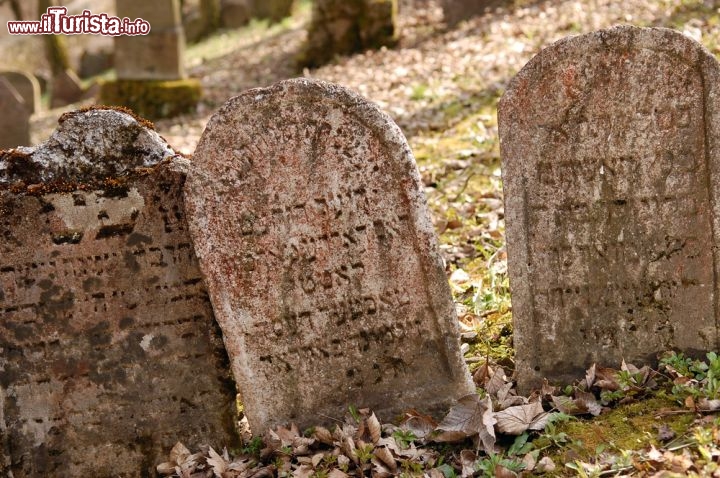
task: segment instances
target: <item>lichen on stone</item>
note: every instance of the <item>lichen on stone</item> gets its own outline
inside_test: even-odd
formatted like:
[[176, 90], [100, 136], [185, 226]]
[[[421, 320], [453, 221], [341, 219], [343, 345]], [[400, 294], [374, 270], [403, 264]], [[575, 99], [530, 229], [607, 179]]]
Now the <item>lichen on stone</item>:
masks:
[[123, 111], [109, 108], [71, 112], [62, 116], [58, 126], [49, 139], [37, 146], [20, 148], [0, 152], [0, 186], [21, 182], [33, 184], [57, 181], [89, 182], [119, 176], [136, 168], [153, 166], [163, 160], [176, 155], [175, 151], [153, 130], [144, 122]]

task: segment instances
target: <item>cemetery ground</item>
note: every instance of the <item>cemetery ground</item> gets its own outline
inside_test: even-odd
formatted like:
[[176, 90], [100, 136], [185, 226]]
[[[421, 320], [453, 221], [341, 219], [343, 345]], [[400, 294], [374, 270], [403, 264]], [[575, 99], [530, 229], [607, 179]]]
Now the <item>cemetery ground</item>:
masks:
[[[345, 85], [377, 103], [401, 126], [417, 159], [457, 307], [466, 358], [478, 386], [478, 396], [464, 401], [440, 424], [413, 410], [394, 425], [381, 425], [367, 411], [350, 408], [346, 420], [333, 431], [318, 428], [307, 430], [281, 429], [262, 440], [248, 440], [242, 450], [187, 450], [178, 444], [161, 470], [167, 474], [208, 470], [220, 476], [343, 476], [348, 475], [510, 476], [532, 474], [579, 476], [657, 476], [714, 475], [720, 467], [720, 392], [720, 358], [711, 353], [702, 361], [689, 360], [668, 350], [655, 371], [638, 364], [596, 364], [580, 382], [559, 387], [545, 387], [527, 400], [513, 395], [510, 379], [513, 370], [512, 313], [507, 275], [496, 110], [497, 102], [511, 77], [541, 48], [562, 37], [623, 23], [675, 28], [702, 42], [715, 56], [720, 56], [720, 3], [699, 0], [623, 1], [596, 0], [587, 2], [557, 1], [510, 5], [447, 30], [443, 27], [439, 10], [433, 3], [417, 2], [413, 10], [400, 13], [404, 36], [397, 48], [355, 55], [305, 74]], [[273, 26], [255, 22], [245, 29], [221, 32], [188, 50], [189, 74], [202, 80], [206, 97], [197, 114], [156, 123], [157, 129], [175, 148], [191, 154], [210, 115], [229, 97], [248, 89], [293, 76], [292, 60], [301, 43], [309, 9], [303, 4], [292, 18]], [[34, 143], [49, 136], [57, 116], [57, 110], [34, 119]]]

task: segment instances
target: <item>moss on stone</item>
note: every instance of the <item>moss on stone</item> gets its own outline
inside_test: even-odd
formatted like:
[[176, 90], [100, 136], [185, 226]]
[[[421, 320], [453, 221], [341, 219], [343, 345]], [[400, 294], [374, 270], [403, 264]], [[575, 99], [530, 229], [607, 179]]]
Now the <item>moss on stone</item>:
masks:
[[[658, 435], [658, 426], [667, 425], [679, 436], [687, 432], [696, 418], [695, 413], [662, 413], [666, 411], [677, 412], [677, 403], [663, 396], [656, 396], [635, 403], [619, 406], [607, 413], [591, 419], [583, 419], [571, 420], [557, 425], [557, 433], [566, 433], [571, 442], [570, 446], [554, 451], [550, 455], [556, 463], [579, 460], [590, 460], [596, 456], [601, 446], [610, 451], [647, 449], [649, 445], [660, 446]], [[547, 436], [542, 436], [533, 441], [536, 448], [545, 448], [553, 443]]]
[[140, 116], [152, 119], [168, 118], [193, 111], [201, 97], [202, 93], [200, 82], [194, 78], [168, 81], [154, 80], [115, 80], [102, 83], [100, 91], [100, 102], [109, 105], [125, 106], [131, 109]]

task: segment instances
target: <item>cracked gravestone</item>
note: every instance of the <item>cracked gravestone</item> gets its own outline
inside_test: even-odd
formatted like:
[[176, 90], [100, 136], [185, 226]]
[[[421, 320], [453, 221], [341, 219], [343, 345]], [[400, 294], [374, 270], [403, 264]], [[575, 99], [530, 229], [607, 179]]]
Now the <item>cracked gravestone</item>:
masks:
[[128, 114], [114, 110], [95, 110], [64, 114], [56, 131], [46, 142], [34, 148], [21, 148], [0, 153], [0, 429], [2, 433], [0, 475], [12, 473], [13, 477], [155, 476], [155, 467], [178, 440], [191, 447], [211, 443], [218, 447], [234, 443], [234, 390], [224, 349], [186, 226], [182, 194], [186, 163], [153, 131]]
[[540, 52], [518, 73], [500, 102], [499, 115], [510, 279], [512, 292], [518, 383], [523, 391], [540, 384], [543, 377], [565, 383], [580, 377], [592, 362], [616, 366], [621, 360], [656, 364], [656, 354], [673, 348], [694, 355], [718, 348], [718, 250], [720, 227], [720, 208], [716, 195], [720, 188], [720, 77], [717, 61], [698, 43], [672, 30], [619, 27], [559, 41]]
[[342, 417], [350, 404], [373, 409], [383, 418], [413, 407], [442, 413], [451, 401], [474, 390], [459, 351], [456, 316], [412, 153], [398, 127], [374, 105], [340, 86], [302, 79], [285, 81], [265, 89], [254, 89], [230, 100], [211, 119], [196, 150], [185, 189], [191, 232], [252, 430], [257, 434], [274, 425], [294, 421], [301, 427]]

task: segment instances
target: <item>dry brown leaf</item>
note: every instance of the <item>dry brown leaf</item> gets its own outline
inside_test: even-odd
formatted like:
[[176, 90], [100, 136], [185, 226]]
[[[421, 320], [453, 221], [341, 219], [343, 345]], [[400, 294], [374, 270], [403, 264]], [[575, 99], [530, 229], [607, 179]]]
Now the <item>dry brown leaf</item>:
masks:
[[314, 428], [314, 437], [320, 442], [327, 445], [333, 445], [334, 443], [333, 437], [331, 432], [327, 428], [320, 426]]
[[207, 463], [212, 469], [216, 477], [223, 478], [223, 473], [227, 471], [227, 466], [228, 464], [224, 457], [220, 455], [211, 447], [209, 447], [208, 454]]
[[430, 416], [421, 414], [414, 410], [412, 410], [406, 414], [406, 418], [401, 424], [399, 428], [412, 432], [419, 440], [425, 439], [438, 425], [436, 421]]
[[517, 478], [518, 475], [516, 473], [501, 465], [497, 465], [494, 470], [494, 477], [497, 478]]
[[524, 471], [530, 472], [533, 471], [537, 463], [536, 453], [531, 452], [526, 454], [525, 455], [522, 459], [522, 462], [524, 466]]
[[447, 415], [438, 426], [437, 430], [439, 434], [433, 439], [442, 442], [458, 441], [468, 437], [478, 435], [480, 443], [479, 448], [489, 452], [494, 451], [495, 437], [494, 426], [496, 421], [493, 415], [492, 402], [489, 396], [481, 400], [477, 394], [472, 394], [460, 398], [457, 404], [451, 408]]
[[473, 476], [475, 473], [475, 465], [477, 458], [476, 453], [471, 450], [462, 450], [460, 454], [461, 474], [461, 478], [465, 478]]
[[395, 459], [392, 454], [387, 447], [382, 446], [375, 448], [373, 453], [376, 458], [386, 467], [388, 468], [390, 472], [395, 473], [397, 470], [397, 464]]
[[349, 475], [336, 468], [333, 468], [328, 474], [328, 478], [348, 478]]
[[176, 471], [176, 463], [174, 462], [165, 462], [158, 465], [157, 465], [156, 469], [159, 474], [166, 475], [171, 475], [175, 473]]
[[177, 442], [172, 449], [170, 453], [170, 461], [174, 462], [178, 464], [182, 464], [191, 454], [191, 453], [181, 442]]
[[514, 435], [519, 435], [526, 431], [540, 415], [545, 414], [540, 402], [535, 402], [529, 404], [511, 407], [495, 413], [495, 418], [497, 422], [497, 427], [499, 432]]
[[593, 385], [595, 381], [596, 375], [596, 365], [597, 364], [593, 363], [590, 368], [586, 371], [585, 380], [587, 390], [590, 390]]
[[373, 444], [377, 444], [377, 443], [381, 437], [381, 425], [379, 421], [373, 412], [367, 420], [366, 419], [368, 431]]
[[538, 473], [551, 473], [555, 470], [556, 466], [551, 458], [546, 456], [540, 459], [537, 464], [534, 471]]
[[321, 461], [325, 458], [326, 453], [317, 453], [313, 455], [311, 459], [311, 463], [313, 467], [317, 467]]
[[314, 471], [313, 467], [309, 465], [303, 464], [298, 467], [298, 468], [294, 470], [292, 474], [293, 478], [309, 478], [313, 475]]
[[492, 375], [488, 381], [485, 385], [485, 389], [490, 396], [497, 396], [497, 394], [506, 384], [506, 376], [505, 372], [502, 367], [497, 367]]
[[602, 367], [597, 366], [595, 370], [595, 379], [594, 386], [595, 386], [602, 390], [615, 391], [619, 390], [620, 386], [618, 382], [618, 371], [614, 369], [610, 368]]
[[702, 396], [697, 402], [697, 406], [698, 410], [702, 411], [709, 412], [720, 410], [720, 399], [716, 399], [710, 400]]

